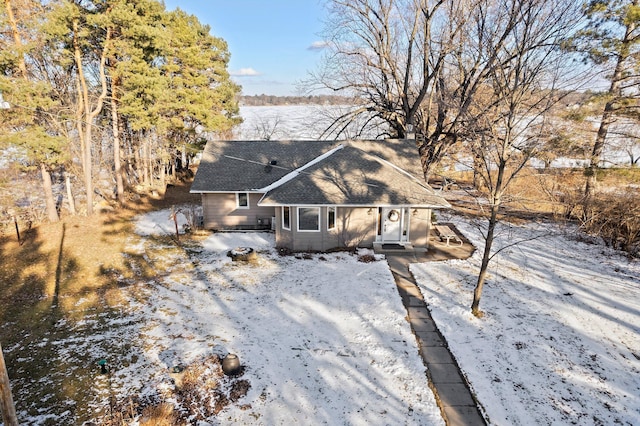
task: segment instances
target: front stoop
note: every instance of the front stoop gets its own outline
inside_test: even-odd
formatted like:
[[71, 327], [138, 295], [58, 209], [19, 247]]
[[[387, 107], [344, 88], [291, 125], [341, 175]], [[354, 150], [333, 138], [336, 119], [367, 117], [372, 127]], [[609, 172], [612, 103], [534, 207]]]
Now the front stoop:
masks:
[[[403, 254], [414, 253], [416, 250], [411, 243], [402, 243], [400, 244], [396, 243], [392, 243], [374, 242], [373, 244], [374, 252], [377, 254]], [[385, 245], [398, 246], [400, 247], [384, 247]]]

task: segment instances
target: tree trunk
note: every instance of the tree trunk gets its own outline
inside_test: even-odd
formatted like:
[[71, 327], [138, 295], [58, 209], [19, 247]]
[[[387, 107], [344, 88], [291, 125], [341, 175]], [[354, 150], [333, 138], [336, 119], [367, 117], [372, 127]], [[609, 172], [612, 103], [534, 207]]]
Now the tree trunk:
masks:
[[491, 214], [489, 222], [481, 266], [476, 286], [474, 290], [474, 295], [471, 308], [473, 316], [482, 317], [483, 315], [482, 311], [479, 309], [479, 305], [482, 294], [483, 288], [486, 278], [489, 262], [491, 258], [491, 250], [494, 238], [495, 229], [497, 222], [497, 215], [499, 206], [494, 205], [491, 209]]
[[[164, 188], [166, 188], [166, 170], [167, 164], [161, 161], [159, 171], [161, 186]], [[169, 164], [169, 167], [171, 167], [171, 164]]]
[[[84, 138], [84, 133], [82, 124], [83, 122], [83, 113], [84, 109], [83, 98], [82, 96], [77, 96], [77, 104], [75, 112], [75, 129], [77, 133], [80, 144], [80, 156], [81, 164], [84, 174], [85, 162], [85, 153], [86, 145]], [[79, 79], [76, 79], [76, 89], [78, 94], [82, 93], [81, 85]]]
[[20, 37], [18, 29], [17, 22], [13, 13], [13, 6], [11, 0], [5, 0], [5, 4], [7, 19], [10, 25], [12, 34], [14, 41], [16, 47], [20, 53], [18, 60], [18, 67], [22, 75], [25, 80], [28, 78], [26, 64], [24, 58], [24, 56], [21, 51], [22, 46], [22, 41]]
[[75, 215], [76, 213], [75, 205], [75, 201], [73, 196], [71, 184], [70, 179], [70, 175], [67, 173], [65, 173], [65, 184], [66, 188], [70, 214]]
[[141, 142], [138, 137], [138, 143], [130, 149], [132, 149], [133, 162], [130, 169], [130, 175], [134, 177], [134, 180], [137, 185], [141, 184], [141, 175], [143, 172], [143, 164], [141, 158]]
[[0, 343], [0, 412], [2, 415], [3, 422], [5, 426], [18, 426], [18, 423], [13, 400], [11, 392], [10, 383], [2, 351], [2, 347]]
[[149, 152], [149, 143], [148, 138], [143, 139], [142, 152], [142, 157], [143, 179], [143, 183], [145, 187], [149, 187], [151, 182], [150, 175], [151, 171], [148, 150]]
[[116, 198], [121, 205], [124, 201], [124, 185], [122, 173], [121, 150], [119, 120], [117, 109], [117, 99], [116, 99], [119, 80], [118, 78], [113, 78], [111, 89], [111, 109], [112, 121], [113, 143], [114, 169], [116, 184]]
[[42, 177], [46, 208], [48, 218], [50, 222], [59, 222], [59, 217], [58, 213], [56, 209], [56, 204], [53, 198], [52, 183], [51, 176], [44, 163], [41, 163], [40, 168]]
[[480, 318], [483, 314], [479, 307], [481, 297], [489, 263], [491, 259], [491, 250], [494, 239], [496, 226], [498, 222], [498, 215], [500, 208], [503, 189], [504, 176], [506, 165], [502, 160], [498, 166], [498, 173], [495, 185], [492, 190], [491, 199], [491, 208], [482, 262], [476, 286], [474, 291], [474, 295], [471, 309], [473, 315]]
[[[590, 200], [595, 190], [597, 183], [597, 172], [601, 158], [610, 124], [614, 121], [613, 113], [614, 111], [614, 100], [606, 102], [601, 121], [594, 144], [588, 168], [586, 172], [585, 200]], [[610, 94], [613, 89], [615, 84], [619, 85], [619, 82], [616, 83], [612, 82]]]
[[473, 187], [476, 189], [480, 189], [482, 184], [482, 180], [479, 171], [482, 167], [481, 160], [480, 156], [476, 154], [475, 156], [474, 154], [473, 167]]
[[[433, 170], [433, 166], [437, 164], [442, 158], [446, 152], [447, 148], [455, 144], [456, 140], [455, 136], [446, 136], [442, 138], [440, 137], [440, 133], [434, 132], [431, 137], [419, 136], [421, 137], [416, 136], [416, 142], [424, 175], [425, 181], [427, 183]], [[447, 142], [443, 142], [446, 138]]]
[[629, 58], [629, 46], [633, 41], [632, 35], [636, 28], [636, 24], [634, 20], [630, 19], [626, 26], [624, 38], [621, 41], [620, 51], [617, 57], [616, 64], [611, 79], [611, 84], [608, 93], [611, 98], [606, 103], [604, 108], [600, 125], [593, 148], [588, 169], [584, 195], [585, 197], [585, 207], [587, 207], [591, 197], [596, 188], [597, 180], [597, 171], [601, 158], [610, 124], [614, 121], [615, 104], [620, 94], [621, 84], [624, 77], [624, 62]]
[[84, 141], [83, 161], [85, 189], [86, 191], [87, 215], [93, 215], [93, 209], [92, 154], [92, 138], [93, 122], [102, 109], [105, 98], [107, 94], [107, 83], [105, 71], [106, 56], [111, 34], [111, 27], [107, 28], [105, 41], [102, 50], [99, 65], [99, 79], [101, 86], [101, 91], [95, 103], [93, 111], [89, 102], [89, 89], [87, 84], [82, 61], [82, 54], [78, 38], [79, 26], [77, 18], [73, 23], [74, 37], [73, 35], [74, 58], [76, 65], [81, 93], [82, 103], [84, 107]]
[[82, 61], [82, 55], [78, 39], [79, 27], [78, 21], [74, 20], [73, 25], [74, 37], [73, 35], [74, 57], [78, 75], [78, 84], [80, 91], [80, 98], [83, 109], [78, 108], [79, 117], [78, 122], [79, 134], [81, 138], [83, 172], [85, 187], [87, 210], [87, 215], [93, 214], [93, 200], [92, 167], [91, 142], [92, 135], [90, 115], [89, 96], [89, 90], [86, 83]]
[[427, 143], [427, 142], [424, 138], [420, 139], [416, 138], [416, 144], [418, 144], [418, 150], [425, 182], [428, 182], [431, 172], [431, 168], [434, 163], [434, 149], [433, 145]]

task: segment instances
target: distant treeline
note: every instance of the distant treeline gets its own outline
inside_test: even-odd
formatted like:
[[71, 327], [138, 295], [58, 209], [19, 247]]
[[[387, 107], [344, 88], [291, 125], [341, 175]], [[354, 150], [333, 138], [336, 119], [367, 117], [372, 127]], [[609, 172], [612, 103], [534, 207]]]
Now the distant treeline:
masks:
[[261, 94], [262, 95], [240, 96], [240, 104], [247, 106], [258, 106], [281, 105], [337, 105], [352, 104], [356, 101], [350, 97], [330, 95], [289, 96], [280, 96]]
[[[292, 105], [354, 105], [362, 102], [355, 98], [346, 96], [326, 95], [290, 96], [281, 96], [263, 94], [259, 95], [243, 95], [239, 96], [239, 105], [252, 106]], [[588, 91], [584, 92], [575, 92], [563, 95], [565, 100], [562, 104], [566, 106], [583, 103], [591, 97], [598, 94], [596, 92]]]

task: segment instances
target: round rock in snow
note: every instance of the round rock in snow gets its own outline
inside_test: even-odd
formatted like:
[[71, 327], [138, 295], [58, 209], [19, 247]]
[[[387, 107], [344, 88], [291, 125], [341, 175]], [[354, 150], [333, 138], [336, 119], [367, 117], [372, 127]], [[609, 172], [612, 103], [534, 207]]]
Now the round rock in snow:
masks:
[[254, 260], [258, 257], [254, 249], [250, 247], [237, 247], [227, 252], [227, 256], [231, 257], [233, 261], [249, 261]]

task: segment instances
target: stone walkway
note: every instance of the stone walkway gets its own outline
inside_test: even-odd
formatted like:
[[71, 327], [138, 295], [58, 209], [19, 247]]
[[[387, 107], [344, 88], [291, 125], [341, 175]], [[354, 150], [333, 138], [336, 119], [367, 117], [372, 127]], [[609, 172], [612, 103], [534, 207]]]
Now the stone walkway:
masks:
[[394, 277], [404, 305], [407, 310], [410, 324], [419, 344], [420, 353], [427, 368], [427, 376], [430, 386], [434, 392], [446, 424], [451, 426], [466, 425], [474, 426], [479, 425], [487, 425], [478, 408], [475, 400], [464, 378], [443, 337], [438, 330], [409, 269], [409, 263], [424, 262], [428, 260], [425, 253], [412, 253], [386, 253], [387, 262]]

